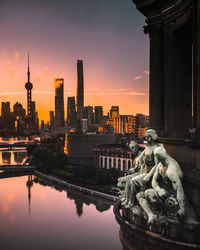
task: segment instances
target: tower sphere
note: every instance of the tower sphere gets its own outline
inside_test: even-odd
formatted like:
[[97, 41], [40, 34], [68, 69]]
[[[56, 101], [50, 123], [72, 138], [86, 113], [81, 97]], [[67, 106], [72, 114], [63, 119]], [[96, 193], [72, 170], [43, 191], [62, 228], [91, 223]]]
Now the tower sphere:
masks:
[[25, 85], [25, 87], [27, 90], [31, 90], [33, 88], [33, 84], [31, 82], [27, 82]]

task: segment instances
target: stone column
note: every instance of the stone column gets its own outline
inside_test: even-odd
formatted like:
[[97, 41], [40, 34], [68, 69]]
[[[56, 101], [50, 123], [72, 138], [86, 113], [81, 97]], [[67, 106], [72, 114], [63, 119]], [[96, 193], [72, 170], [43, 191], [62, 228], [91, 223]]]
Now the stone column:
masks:
[[163, 120], [164, 112], [164, 91], [163, 93], [164, 85], [164, 81], [163, 66], [164, 68], [163, 59], [163, 52], [164, 54], [163, 46], [163, 42], [162, 31], [157, 28], [153, 28], [149, 31], [150, 43], [150, 73], [149, 94], [149, 106], [150, 122], [150, 126], [158, 131], [163, 129], [164, 125], [164, 118]]
[[177, 138], [183, 138], [188, 131], [188, 129], [192, 127], [192, 50], [191, 31], [191, 27], [187, 24], [177, 30], [173, 30], [169, 28], [165, 28], [164, 34], [165, 58], [165, 121], [165, 127], [168, 137]]
[[200, 128], [200, 5], [199, 1], [195, 1], [194, 3], [193, 12], [193, 102], [193, 126], [197, 128]]

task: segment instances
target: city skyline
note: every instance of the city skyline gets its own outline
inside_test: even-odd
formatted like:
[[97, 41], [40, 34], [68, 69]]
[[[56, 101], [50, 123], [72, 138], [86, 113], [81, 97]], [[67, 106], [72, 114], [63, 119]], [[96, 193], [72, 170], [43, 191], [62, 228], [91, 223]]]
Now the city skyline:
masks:
[[[130, 0], [124, 1], [110, 1], [109, 3], [96, 1], [85, 1], [84, 4], [77, 0], [73, 3], [60, 1], [49, 1], [47, 9], [44, 9], [44, 3], [37, 4], [30, 1], [25, 1], [21, 0], [17, 5], [13, 0], [1, 3], [2, 21], [1, 25], [2, 37], [2, 45], [0, 51], [1, 56], [0, 65], [0, 81], [5, 84], [0, 85], [0, 102], [9, 101], [13, 104], [18, 101], [25, 107], [26, 101], [26, 92], [24, 89], [24, 83], [26, 79], [27, 56], [27, 52], [30, 51], [31, 72], [34, 85], [32, 92], [33, 98], [36, 102], [40, 120], [49, 120], [49, 110], [53, 110], [54, 104], [54, 78], [64, 78], [65, 82], [64, 101], [65, 111], [67, 108], [67, 97], [76, 96], [76, 62], [79, 57], [84, 61], [85, 95], [85, 106], [89, 105], [96, 106], [104, 106], [104, 113], [107, 113], [112, 105], [118, 105], [122, 114], [130, 114], [141, 113], [148, 114], [148, 55], [148, 36], [144, 35], [140, 25], [145, 25], [144, 18], [135, 8]], [[29, 7], [32, 10], [26, 23], [24, 21]], [[61, 7], [65, 11], [60, 14]], [[16, 43], [11, 42], [14, 37]], [[42, 25], [37, 25], [39, 21]]]

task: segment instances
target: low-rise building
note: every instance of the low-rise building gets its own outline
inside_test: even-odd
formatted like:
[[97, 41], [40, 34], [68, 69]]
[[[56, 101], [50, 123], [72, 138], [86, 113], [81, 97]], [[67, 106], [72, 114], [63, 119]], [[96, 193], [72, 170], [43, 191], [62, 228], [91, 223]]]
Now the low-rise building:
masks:
[[110, 169], [112, 168], [117, 169], [123, 172], [127, 172], [132, 166], [133, 165], [132, 152], [127, 148], [125, 144], [104, 144], [94, 148], [94, 159], [96, 167], [101, 168]]

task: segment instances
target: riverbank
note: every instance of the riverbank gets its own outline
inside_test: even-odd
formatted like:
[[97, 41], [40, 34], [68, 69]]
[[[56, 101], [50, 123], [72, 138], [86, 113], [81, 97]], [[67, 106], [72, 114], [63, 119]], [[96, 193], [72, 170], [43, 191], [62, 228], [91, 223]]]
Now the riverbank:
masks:
[[116, 196], [101, 192], [88, 188], [77, 185], [67, 182], [67, 181], [54, 176], [45, 174], [37, 170], [34, 170], [34, 174], [38, 177], [46, 180], [52, 183], [60, 186], [64, 188], [67, 188], [76, 190], [80, 192], [88, 194], [99, 197], [113, 201], [117, 201], [119, 198]]

